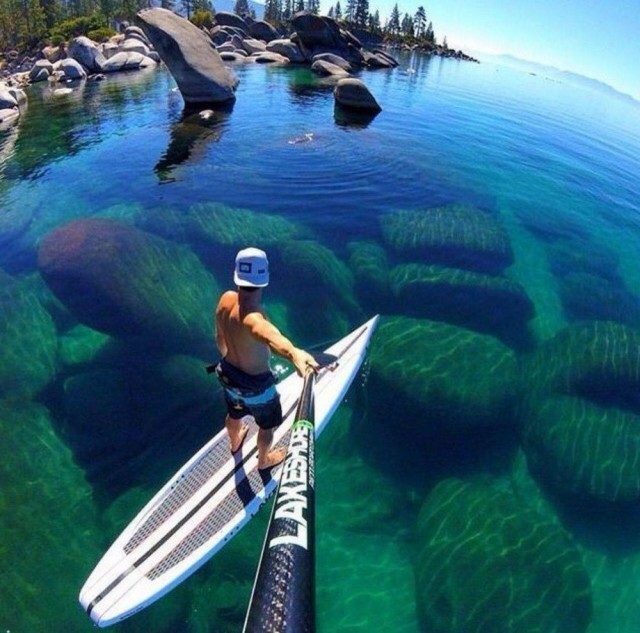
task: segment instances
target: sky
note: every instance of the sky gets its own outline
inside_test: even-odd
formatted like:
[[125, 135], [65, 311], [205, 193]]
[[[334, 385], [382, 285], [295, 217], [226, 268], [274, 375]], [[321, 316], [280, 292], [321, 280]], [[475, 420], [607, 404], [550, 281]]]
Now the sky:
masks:
[[[397, 0], [400, 12], [414, 14], [421, 4], [425, 9], [428, 20], [432, 21], [439, 43], [446, 34], [449, 46], [466, 52], [475, 51], [493, 54], [510, 54], [519, 58], [553, 66], [605, 82], [617, 90], [640, 100], [640, 0]], [[371, 13], [379, 9], [382, 23], [389, 14], [396, 0], [369, 0]], [[328, 9], [333, 0], [324, 0], [321, 9]]]

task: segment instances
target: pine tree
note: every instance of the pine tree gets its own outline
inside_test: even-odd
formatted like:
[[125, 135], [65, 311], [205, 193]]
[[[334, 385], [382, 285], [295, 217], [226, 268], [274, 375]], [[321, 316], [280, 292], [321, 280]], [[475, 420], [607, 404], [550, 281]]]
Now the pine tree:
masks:
[[356, 0], [354, 19], [355, 24], [360, 27], [366, 28], [369, 16], [369, 0]]
[[429, 22], [426, 32], [425, 36], [426, 40], [432, 44], [436, 43], [435, 42], [435, 35], [433, 29], [432, 22]]
[[393, 8], [390, 17], [388, 21], [387, 28], [388, 32], [392, 34], [396, 34], [400, 32], [400, 16], [397, 2]]
[[250, 15], [250, 8], [247, 0], [236, 0], [233, 11], [237, 16], [245, 17]]
[[344, 17], [345, 21], [349, 23], [355, 23], [355, 18], [356, 12], [357, 0], [347, 0], [347, 4]]
[[442, 45], [445, 49], [448, 49], [447, 39], [445, 35]]
[[313, 14], [318, 14], [319, 12], [319, 7], [320, 3], [319, 0], [307, 0], [307, 3], [306, 10]]
[[334, 6], [332, 5], [329, 9], [327, 15], [328, 17], [333, 19], [334, 17]]
[[343, 16], [342, 15], [342, 11], [340, 3], [340, 0], [337, 0], [335, 7], [335, 19], [337, 20], [341, 20]]
[[413, 21], [412, 17], [407, 13], [405, 13], [403, 19], [402, 18], [401, 30], [404, 35], [413, 36], [414, 32], [414, 28]]
[[414, 20], [415, 31], [416, 37], [421, 38], [424, 36], [426, 24], [426, 15], [424, 7], [420, 6], [417, 11], [415, 15]]

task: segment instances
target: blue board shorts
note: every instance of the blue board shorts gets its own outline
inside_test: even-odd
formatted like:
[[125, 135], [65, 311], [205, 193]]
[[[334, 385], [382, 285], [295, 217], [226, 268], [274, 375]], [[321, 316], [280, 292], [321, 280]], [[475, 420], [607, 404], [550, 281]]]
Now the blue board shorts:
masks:
[[228, 415], [233, 419], [239, 419], [247, 415], [253, 416], [259, 427], [266, 430], [279, 426], [282, 422], [282, 412], [279, 394], [275, 387], [277, 381], [275, 375], [270, 371], [255, 375], [248, 374], [223, 359], [216, 365], [215, 373], [223, 388]]

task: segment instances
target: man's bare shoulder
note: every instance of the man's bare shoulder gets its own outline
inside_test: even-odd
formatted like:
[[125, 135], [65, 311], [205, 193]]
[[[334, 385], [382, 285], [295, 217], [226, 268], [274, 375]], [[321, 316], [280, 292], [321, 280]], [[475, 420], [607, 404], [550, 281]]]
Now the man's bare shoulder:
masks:
[[217, 311], [230, 309], [237, 304], [238, 300], [238, 293], [232, 290], [228, 290], [222, 294], [218, 302]]

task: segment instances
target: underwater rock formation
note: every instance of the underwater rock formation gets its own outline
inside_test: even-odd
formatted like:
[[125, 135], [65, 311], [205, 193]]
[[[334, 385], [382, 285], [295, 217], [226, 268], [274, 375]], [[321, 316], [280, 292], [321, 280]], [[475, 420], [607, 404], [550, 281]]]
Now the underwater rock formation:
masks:
[[471, 206], [460, 203], [427, 209], [396, 211], [380, 218], [383, 237], [401, 261], [415, 261], [496, 274], [513, 263], [513, 254], [506, 231], [495, 217]]
[[443, 433], [455, 434], [461, 431], [476, 428], [509, 426], [513, 424], [513, 408], [516, 389], [516, 357], [510, 349], [494, 338], [444, 323], [394, 316], [383, 319], [376, 333], [370, 353], [371, 369], [369, 393], [373, 399], [370, 410], [393, 411], [393, 424], [400, 433], [408, 434], [413, 440]]
[[530, 470], [556, 490], [578, 496], [619, 503], [637, 502], [640, 498], [640, 416], [616, 409], [600, 407], [578, 398], [564, 397], [546, 398], [533, 412], [524, 429], [524, 448]]
[[532, 408], [537, 406], [540, 397], [544, 398], [551, 395], [576, 395], [601, 404], [618, 406], [640, 413], [640, 331], [615, 322], [591, 322], [571, 325], [560, 331], [556, 336], [542, 344], [533, 355], [523, 360], [522, 372], [528, 376], [530, 397], [533, 403]]
[[56, 373], [58, 343], [55, 325], [50, 315], [36, 296], [30, 292], [28, 286], [12, 280], [10, 276], [3, 273], [0, 276], [0, 396], [11, 400], [29, 398], [36, 395], [52, 381]]
[[527, 342], [526, 324], [535, 314], [534, 305], [521, 285], [509, 279], [456, 269], [418, 264], [404, 264], [393, 268], [389, 275], [392, 292], [405, 314], [446, 322], [496, 336], [507, 343]]
[[219, 292], [214, 279], [191, 251], [122, 223], [99, 219], [85, 219], [71, 222], [49, 233], [39, 245], [38, 264], [41, 274], [54, 293], [81, 323], [110, 335], [126, 338], [143, 338], [160, 347], [184, 349], [186, 343], [211, 339], [210, 316]]
[[61, 441], [48, 410], [40, 404], [0, 401], [0, 445], [3, 449], [0, 464], [0, 531], [2, 538], [0, 549], [3, 571], [0, 575], [0, 597], [3, 630], [20, 630], [57, 632], [79, 630], [87, 626], [87, 616], [70, 597], [70, 588], [79, 586], [88, 573], [90, 562], [98, 559], [104, 546], [95, 518], [95, 510], [90, 488], [81, 469], [74, 463], [70, 452]]
[[140, 228], [177, 241], [189, 242], [195, 250], [201, 251], [204, 259], [207, 251], [215, 250], [220, 247], [228, 247], [229, 251], [223, 256], [248, 244], [258, 245], [265, 250], [272, 246], [301, 236], [302, 230], [295, 224], [280, 216], [256, 212], [249, 209], [235, 208], [219, 203], [196, 203], [185, 210], [172, 207], [162, 207], [140, 216], [137, 223]]
[[616, 281], [585, 273], [569, 273], [559, 280], [560, 296], [566, 317], [570, 321], [613, 321], [635, 327], [640, 327], [640, 297], [629, 292], [622, 281]]
[[386, 253], [381, 246], [373, 242], [357, 242], [350, 242], [347, 246], [349, 254], [349, 266], [355, 278], [356, 290], [359, 300], [363, 307], [368, 308], [375, 312], [385, 311], [385, 307], [390, 304], [389, 283], [389, 264]]
[[282, 245], [279, 249], [279, 256], [282, 262], [282, 269], [277, 274], [282, 276], [282, 284], [289, 282], [294, 289], [302, 285], [314, 289], [314, 292], [326, 292], [327, 296], [333, 298], [336, 304], [353, 313], [359, 313], [360, 309], [354, 298], [354, 277], [344, 262], [337, 257], [330, 249], [318, 242], [307, 240], [292, 240]]
[[419, 618], [424, 633], [585, 633], [591, 622], [593, 610], [590, 583], [579, 554], [565, 531], [524, 505], [513, 495], [486, 484], [450, 479], [439, 483], [427, 497], [418, 518], [417, 533], [419, 551], [415, 563], [416, 594]]
[[[205, 441], [223, 424], [224, 408], [217, 380], [205, 373], [203, 361], [188, 356], [157, 357], [123, 353], [113, 359], [111, 367], [92, 368], [76, 374], [64, 381], [63, 396], [66, 422], [65, 437], [77, 463], [85, 469], [88, 479], [99, 489], [115, 494], [149, 478], [154, 482], [154, 465], [163, 453], [170, 453], [178, 466], [194, 447]], [[181, 446], [186, 440], [189, 448], [181, 453]]]

